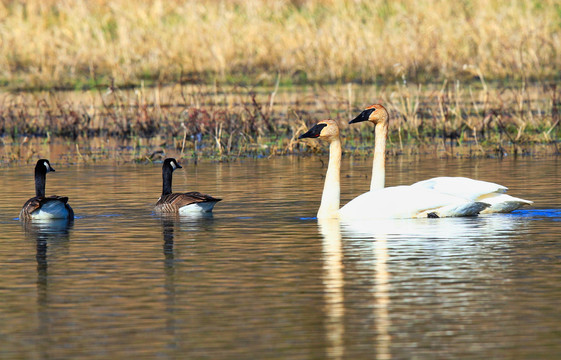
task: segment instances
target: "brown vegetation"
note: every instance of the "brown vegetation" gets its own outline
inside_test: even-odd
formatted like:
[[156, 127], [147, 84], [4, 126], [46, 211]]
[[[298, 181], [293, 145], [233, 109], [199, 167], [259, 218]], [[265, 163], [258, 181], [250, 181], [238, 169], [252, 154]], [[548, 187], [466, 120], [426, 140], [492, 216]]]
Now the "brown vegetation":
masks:
[[[351, 85], [301, 88], [265, 88], [249, 89], [237, 87], [189, 86], [185, 85], [127, 90], [112, 88], [106, 91], [0, 94], [0, 132], [3, 143], [4, 160], [24, 159], [33, 155], [34, 151], [23, 154], [20, 145], [37, 137], [40, 144], [50, 143], [51, 138], [68, 139], [77, 157], [103, 158], [120, 148], [129, 155], [124, 160], [155, 158], [162, 151], [173, 152], [179, 156], [224, 156], [288, 154], [313, 147], [318, 143], [297, 142], [296, 137], [310, 124], [322, 118], [334, 118], [341, 124], [348, 152], [369, 154], [373, 143], [373, 129], [367, 125], [351, 127], [345, 124], [366, 106], [380, 102], [390, 110], [390, 150], [396, 153], [417, 153], [428, 148], [453, 156], [481, 156], [510, 153], [522, 154], [536, 152], [536, 144], [551, 144], [550, 152], [557, 152], [556, 142], [561, 132], [559, 121], [560, 91], [555, 85], [495, 89], [483, 84], [463, 86], [459, 83], [444, 83], [438, 86], [407, 85], [400, 83], [384, 87]], [[457, 145], [466, 145], [459, 149], [452, 149]], [[109, 139], [122, 139], [116, 142]]]

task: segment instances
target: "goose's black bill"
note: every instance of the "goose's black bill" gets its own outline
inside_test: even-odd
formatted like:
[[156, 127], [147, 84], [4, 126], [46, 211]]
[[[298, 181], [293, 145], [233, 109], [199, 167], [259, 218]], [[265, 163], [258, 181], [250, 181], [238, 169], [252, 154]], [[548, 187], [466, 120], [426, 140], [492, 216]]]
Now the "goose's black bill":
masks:
[[368, 121], [369, 118], [372, 113], [373, 112], [377, 109], [373, 108], [372, 109], [368, 109], [363, 111], [355, 118], [349, 122], [349, 124], [361, 122], [366, 121]]
[[317, 124], [311, 128], [305, 133], [299, 136], [299, 139], [306, 138], [317, 138], [320, 136], [322, 129], [328, 125], [326, 124]]

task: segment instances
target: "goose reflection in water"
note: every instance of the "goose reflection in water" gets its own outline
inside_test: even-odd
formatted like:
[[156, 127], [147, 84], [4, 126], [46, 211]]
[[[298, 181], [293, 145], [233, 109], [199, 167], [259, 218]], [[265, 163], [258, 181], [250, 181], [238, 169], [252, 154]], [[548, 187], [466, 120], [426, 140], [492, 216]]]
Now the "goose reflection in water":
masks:
[[176, 222], [180, 220], [178, 218], [175, 214], [163, 215], [161, 219], [163, 238], [164, 270], [165, 278], [165, 282], [164, 286], [166, 298], [166, 311], [167, 315], [166, 320], [166, 330], [171, 339], [172, 343], [169, 345], [173, 348], [177, 348], [178, 340], [176, 337], [176, 308], [177, 310], [176, 299], [175, 272], [175, 258], [174, 249], [175, 227]]
[[181, 215], [172, 213], [164, 214], [160, 214], [160, 218], [162, 227], [163, 243], [164, 267], [165, 282], [164, 286], [166, 297], [166, 330], [171, 339], [170, 348], [177, 348], [181, 340], [178, 336], [177, 331], [178, 327], [176, 322], [178, 308], [176, 294], [176, 265], [177, 261], [175, 251], [175, 236], [183, 232], [196, 232], [212, 225], [213, 221], [213, 217], [212, 213], [204, 213], [194, 213], [187, 215]]
[[[22, 225], [26, 238], [34, 242], [36, 247], [37, 275], [37, 291], [38, 337], [39, 340], [38, 347], [41, 353], [45, 355], [50, 347], [49, 334], [51, 327], [52, 319], [56, 318], [55, 310], [50, 308], [51, 300], [49, 297], [49, 289], [48, 256], [53, 257], [62, 254], [67, 254], [70, 242], [70, 231], [73, 226], [73, 220], [61, 219], [55, 220], [35, 221], [29, 221], [22, 223]], [[48, 356], [42, 356], [44, 359]]]
[[320, 218], [318, 221], [319, 229], [323, 238], [322, 246], [323, 258], [323, 279], [326, 318], [325, 323], [328, 344], [327, 355], [329, 359], [342, 359], [344, 356], [344, 317], [345, 313], [344, 294], [344, 283], [342, 242], [339, 219], [335, 218]]

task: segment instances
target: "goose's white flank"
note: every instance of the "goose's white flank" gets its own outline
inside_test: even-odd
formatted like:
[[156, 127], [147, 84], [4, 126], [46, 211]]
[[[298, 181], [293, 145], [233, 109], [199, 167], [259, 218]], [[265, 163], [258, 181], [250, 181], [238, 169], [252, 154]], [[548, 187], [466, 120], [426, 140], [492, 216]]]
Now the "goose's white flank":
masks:
[[[510, 212], [519, 208], [524, 205], [528, 205], [534, 203], [531, 201], [514, 197], [506, 194], [507, 187], [495, 183], [462, 177], [437, 177], [426, 180], [420, 181], [410, 186], [419, 189], [430, 189], [442, 194], [450, 195], [472, 201], [485, 203], [489, 205], [482, 213], [503, 213]], [[349, 124], [368, 121], [375, 125], [375, 143], [371, 185], [371, 191], [384, 188], [385, 180], [385, 151], [388, 128], [389, 116], [387, 111], [381, 104], [375, 104], [365, 109], [354, 119]]]
[[342, 152], [338, 124], [332, 120], [322, 120], [298, 138], [317, 138], [329, 142], [329, 160], [320, 207], [317, 214], [318, 218], [366, 219], [377, 218], [412, 218], [435, 217], [471, 216], [477, 214], [489, 205], [438, 192], [433, 190], [421, 187], [403, 186], [375, 189], [359, 196], [348, 203], [340, 210], [340, 169]]

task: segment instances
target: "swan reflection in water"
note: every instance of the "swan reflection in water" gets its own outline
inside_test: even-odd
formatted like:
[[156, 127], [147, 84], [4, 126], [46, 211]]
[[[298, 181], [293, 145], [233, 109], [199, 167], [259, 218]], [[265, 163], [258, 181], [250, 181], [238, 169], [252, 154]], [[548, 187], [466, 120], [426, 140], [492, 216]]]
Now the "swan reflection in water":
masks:
[[333, 359], [342, 359], [344, 355], [344, 316], [345, 312], [344, 303], [344, 288], [343, 259], [342, 242], [339, 219], [333, 218], [320, 218], [318, 221], [319, 228], [323, 238], [322, 248], [323, 256], [323, 279], [324, 290], [326, 319], [325, 323], [327, 334], [328, 347], [327, 352], [328, 358]]
[[[328, 345], [328, 359], [344, 359], [344, 331], [345, 318], [344, 285], [343, 246], [341, 229], [344, 224], [340, 223], [340, 219], [318, 219], [319, 228], [323, 238], [323, 248], [324, 272], [323, 279], [326, 309], [326, 326]], [[373, 305], [374, 317], [376, 324], [376, 359], [387, 359], [391, 358], [389, 349], [391, 339], [389, 333], [390, 322], [388, 313], [389, 299], [389, 274], [387, 268], [388, 255], [385, 235], [379, 234], [368, 240], [373, 242], [375, 279], [373, 291]]]
[[[374, 278], [372, 284], [372, 306], [368, 306], [374, 320], [374, 342], [376, 359], [391, 359], [392, 330], [391, 311], [392, 278], [395, 283], [411, 282], [418, 268], [403, 272], [404, 263], [391, 270], [391, 258], [396, 265], [400, 257], [409, 257], [420, 248], [437, 250], [430, 253], [431, 260], [419, 265], [409, 265], [434, 267], [426, 271], [438, 272], [447, 267], [458, 265], [463, 259], [453, 260], [449, 255], [466, 255], [469, 261], [485, 258], [486, 247], [472, 244], [511, 238], [513, 233], [523, 231], [527, 220], [515, 215], [493, 214], [477, 217], [434, 219], [386, 219], [362, 221], [353, 221], [334, 219], [318, 219], [319, 231], [323, 238], [323, 278], [325, 302], [328, 355], [329, 359], [340, 359], [345, 357], [345, 270], [343, 263], [345, 256], [343, 248], [356, 252], [367, 253], [372, 256], [361, 255], [361, 259], [370, 258], [370, 268]], [[470, 282], [465, 272], [454, 273], [454, 269], [447, 275], [455, 277], [460, 281]], [[476, 263], [472, 265], [477, 270]], [[402, 314], [393, 314], [398, 317]]]
[[48, 257], [56, 257], [62, 254], [67, 254], [69, 250], [70, 238], [70, 231], [73, 226], [73, 220], [63, 219], [55, 220], [36, 220], [23, 222], [22, 225], [26, 238], [34, 242], [36, 247], [37, 275], [37, 282], [38, 332], [38, 348], [43, 355], [47, 355], [47, 351], [50, 347], [49, 335], [51, 327], [52, 318], [56, 318], [56, 313], [48, 306], [52, 303], [49, 294], [49, 276], [48, 269], [49, 261]]

